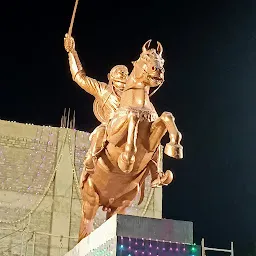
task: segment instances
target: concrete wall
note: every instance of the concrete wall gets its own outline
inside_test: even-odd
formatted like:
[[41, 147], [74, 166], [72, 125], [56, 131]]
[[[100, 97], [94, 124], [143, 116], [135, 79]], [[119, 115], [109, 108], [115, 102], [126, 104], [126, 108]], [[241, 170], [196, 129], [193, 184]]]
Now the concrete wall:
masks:
[[[63, 255], [76, 245], [80, 219], [81, 207], [80, 196], [77, 187], [77, 181], [81, 173], [84, 156], [89, 146], [89, 133], [53, 127], [40, 126], [10, 122], [0, 120], [0, 255]], [[160, 218], [162, 217], [162, 189], [150, 190], [150, 179], [147, 178], [145, 198], [139, 209], [135, 202], [129, 210], [129, 214], [133, 215]], [[102, 211], [98, 211], [95, 221], [95, 228], [102, 224], [105, 216]]]

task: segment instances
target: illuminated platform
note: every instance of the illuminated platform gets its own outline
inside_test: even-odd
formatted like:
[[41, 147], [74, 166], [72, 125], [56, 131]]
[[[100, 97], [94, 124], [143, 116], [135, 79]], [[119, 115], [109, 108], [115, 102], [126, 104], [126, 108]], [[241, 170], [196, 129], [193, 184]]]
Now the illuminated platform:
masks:
[[64, 256], [94, 256], [98, 255], [105, 256], [111, 255], [126, 256], [152, 255], [153, 256], [199, 256], [201, 251], [199, 246], [193, 245], [193, 222], [179, 221], [174, 220], [146, 218], [126, 215], [115, 215], [94, 231], [91, 235], [84, 239], [69, 252]]

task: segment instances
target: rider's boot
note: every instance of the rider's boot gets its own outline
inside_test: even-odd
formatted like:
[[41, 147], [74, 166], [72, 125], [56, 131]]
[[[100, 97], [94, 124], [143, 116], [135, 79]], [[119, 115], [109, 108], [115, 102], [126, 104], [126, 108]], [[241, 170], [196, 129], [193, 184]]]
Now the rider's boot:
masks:
[[90, 141], [91, 139], [91, 144], [89, 149], [85, 157], [84, 164], [84, 168], [86, 172], [91, 174], [94, 173], [94, 169], [97, 161], [97, 157], [104, 147], [106, 140], [105, 131], [106, 133], [106, 127], [102, 125], [101, 125], [95, 129], [95, 130], [91, 135]]

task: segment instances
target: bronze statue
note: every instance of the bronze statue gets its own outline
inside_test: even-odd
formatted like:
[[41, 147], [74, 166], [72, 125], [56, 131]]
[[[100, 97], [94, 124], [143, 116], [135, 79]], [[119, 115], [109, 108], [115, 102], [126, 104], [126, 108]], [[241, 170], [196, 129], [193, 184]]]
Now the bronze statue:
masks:
[[158, 172], [158, 161], [159, 147], [163, 136], [168, 132], [170, 140], [166, 145], [164, 151], [168, 156], [179, 159], [183, 157], [183, 149], [180, 144], [181, 135], [175, 124], [173, 114], [164, 111], [159, 117], [150, 99], [150, 88], [157, 90], [164, 82], [164, 61], [162, 57], [163, 49], [161, 44], [157, 42], [157, 49], [150, 48], [151, 39], [143, 45], [139, 59], [133, 63], [134, 67], [130, 74], [125, 66], [117, 66], [110, 72], [108, 85], [87, 76], [83, 69], [76, 51], [74, 40], [70, 33], [65, 36], [64, 45], [69, 57], [69, 64], [73, 80], [87, 92], [95, 97], [94, 112], [101, 124], [91, 136], [91, 147], [86, 156], [84, 169], [81, 180], [81, 191], [83, 203], [82, 208], [82, 216], [79, 235], [79, 241], [92, 231], [94, 218], [99, 207], [107, 212], [106, 219], [116, 213], [123, 214], [139, 192], [141, 196], [139, 204], [143, 200], [144, 180], [151, 173], [153, 187], [169, 184], [173, 178], [171, 171]]

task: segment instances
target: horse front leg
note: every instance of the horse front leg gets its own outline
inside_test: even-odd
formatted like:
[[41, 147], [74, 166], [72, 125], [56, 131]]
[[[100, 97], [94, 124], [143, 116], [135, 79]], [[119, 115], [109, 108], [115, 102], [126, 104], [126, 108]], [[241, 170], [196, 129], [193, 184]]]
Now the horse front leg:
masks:
[[170, 141], [170, 142], [166, 144], [164, 151], [165, 154], [169, 156], [174, 158], [179, 159], [183, 158], [183, 148], [180, 144], [182, 137], [181, 133], [178, 130], [175, 123], [175, 119], [173, 115], [169, 112], [165, 112], [155, 121], [154, 121], [151, 127], [151, 131], [149, 141], [149, 147], [150, 151], [155, 151], [160, 143], [162, 138], [168, 130]]
[[137, 151], [136, 143], [137, 139], [138, 129], [139, 119], [136, 114], [135, 114], [131, 112], [128, 116], [128, 126], [127, 141], [125, 145], [125, 149], [124, 152], [122, 152], [118, 158], [118, 165], [121, 170], [126, 173], [130, 173], [132, 171], [135, 161], [135, 155]]

